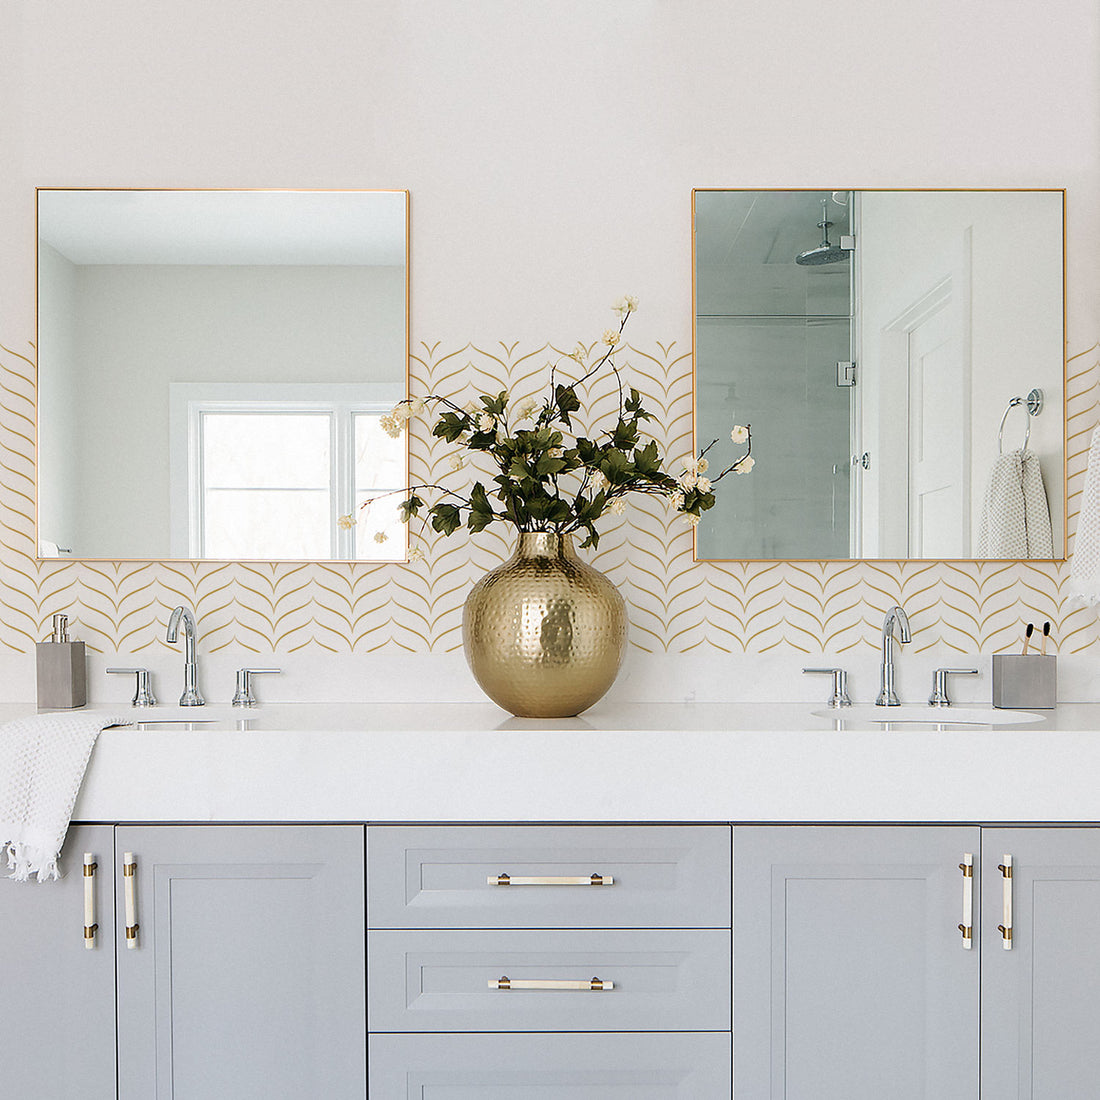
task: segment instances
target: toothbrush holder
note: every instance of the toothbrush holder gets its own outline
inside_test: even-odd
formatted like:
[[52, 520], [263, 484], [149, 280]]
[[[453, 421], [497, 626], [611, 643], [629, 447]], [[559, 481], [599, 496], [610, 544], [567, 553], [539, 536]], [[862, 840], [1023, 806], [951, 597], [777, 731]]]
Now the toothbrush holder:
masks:
[[1052, 655], [993, 654], [992, 659], [992, 704], [994, 708], [1017, 709], [1054, 709], [1057, 702], [1057, 657]]

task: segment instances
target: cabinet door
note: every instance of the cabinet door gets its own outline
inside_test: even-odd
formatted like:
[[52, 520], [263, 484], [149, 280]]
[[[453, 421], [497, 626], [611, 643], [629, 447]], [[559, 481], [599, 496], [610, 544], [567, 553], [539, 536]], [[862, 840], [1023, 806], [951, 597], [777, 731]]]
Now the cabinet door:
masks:
[[362, 826], [148, 826], [117, 828], [116, 861], [121, 869], [126, 851], [135, 855], [138, 935], [134, 949], [126, 948], [122, 874], [117, 876], [119, 1100], [210, 1100], [215, 1097], [253, 1100], [315, 1096], [333, 1100], [365, 1096], [364, 846]]
[[[1095, 1035], [1100, 1011], [1100, 940], [1096, 934], [1100, 907], [1100, 830], [1092, 828], [983, 829], [982, 1016], [982, 1097], [991, 1100], [1084, 1100], [1100, 1093], [1100, 1048]], [[1005, 885], [1011, 882], [1012, 947], [1005, 951], [998, 925], [1003, 923]], [[1012, 878], [1008, 881], [998, 869], [1006, 853], [1012, 856]]]
[[[52, 1100], [63, 1097], [113, 1097], [115, 1089], [114, 955], [112, 874], [113, 830], [110, 826], [70, 827], [61, 861], [63, 879], [53, 883], [19, 883], [0, 877], [0, 931], [3, 947], [0, 987], [0, 1035], [5, 1053], [0, 1071], [0, 1095], [27, 1100]], [[90, 851], [98, 865], [92, 880], [97, 929], [92, 950], [85, 947], [83, 855]]]
[[977, 876], [979, 834], [975, 827], [737, 827], [734, 831], [734, 1091], [739, 1100], [931, 1100], [974, 1100], [978, 1093], [978, 950], [966, 948], [958, 926], [962, 919], [963, 874], [958, 867], [965, 853], [973, 853]]

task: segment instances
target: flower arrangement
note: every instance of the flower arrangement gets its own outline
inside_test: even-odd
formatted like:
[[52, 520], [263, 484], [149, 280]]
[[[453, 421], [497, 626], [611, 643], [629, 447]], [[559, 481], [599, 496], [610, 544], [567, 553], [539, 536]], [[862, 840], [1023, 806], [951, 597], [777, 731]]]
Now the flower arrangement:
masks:
[[[423, 514], [434, 530], [448, 536], [463, 525], [475, 533], [498, 521], [512, 524], [520, 532], [540, 531], [561, 534], [583, 532], [582, 548], [598, 546], [597, 521], [605, 514], [622, 515], [628, 494], [636, 493], [660, 496], [692, 526], [715, 504], [715, 485], [730, 473], [747, 474], [753, 467], [750, 426], [734, 425], [730, 441], [745, 448], [738, 458], [710, 477], [708, 455], [716, 440], [684, 462], [678, 478], [665, 471], [656, 441], [643, 437], [643, 425], [654, 418], [643, 406], [639, 390], [626, 387], [614, 360], [626, 324], [638, 301], [627, 295], [614, 305], [619, 325], [603, 332], [601, 355], [589, 365], [590, 353], [581, 346], [551, 367], [549, 394], [540, 401], [529, 399], [513, 406], [507, 391], [481, 396], [463, 407], [440, 395], [406, 398], [381, 420], [383, 429], [396, 438], [412, 418], [430, 410], [437, 416], [431, 433], [461, 447], [449, 457], [452, 470], [461, 470], [473, 456], [485, 456], [498, 471], [488, 486], [478, 479], [465, 493], [436, 484], [410, 486], [399, 510], [403, 523]], [[618, 388], [617, 416], [592, 438], [576, 434], [572, 416], [582, 408], [578, 390], [605, 369], [613, 372]], [[575, 379], [566, 378], [562, 365], [566, 360], [574, 365]], [[441, 497], [429, 505], [423, 494], [433, 491]]]

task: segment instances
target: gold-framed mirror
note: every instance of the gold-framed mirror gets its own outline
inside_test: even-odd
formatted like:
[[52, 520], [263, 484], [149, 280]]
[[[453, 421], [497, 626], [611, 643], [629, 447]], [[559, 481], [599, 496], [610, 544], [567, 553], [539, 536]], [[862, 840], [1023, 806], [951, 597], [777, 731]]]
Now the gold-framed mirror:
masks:
[[[756, 464], [751, 476], [728, 478], [696, 532], [697, 560], [956, 559], [1064, 559], [1066, 518], [1064, 190], [741, 190], [699, 189], [693, 192], [693, 337], [696, 441], [702, 446], [728, 433], [732, 423], [751, 423]], [[1027, 484], [1028, 519], [1024, 533], [1000, 493], [1016, 453]]]
[[378, 419], [407, 393], [409, 333], [408, 192], [400, 190], [38, 188], [37, 197], [38, 449], [37, 516], [39, 556], [65, 559], [367, 561], [405, 560], [406, 541], [393, 494], [364, 514], [359, 505], [407, 485], [407, 438], [390, 439]]

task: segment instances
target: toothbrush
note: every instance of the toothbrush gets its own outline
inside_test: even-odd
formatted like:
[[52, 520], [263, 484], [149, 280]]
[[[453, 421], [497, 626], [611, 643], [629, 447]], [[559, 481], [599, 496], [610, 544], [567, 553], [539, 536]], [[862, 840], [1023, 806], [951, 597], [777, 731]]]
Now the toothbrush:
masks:
[[1051, 630], [1051, 622], [1045, 621], [1043, 628], [1043, 635], [1040, 650], [1040, 654], [1044, 656], [1046, 655], [1047, 643]]
[[1028, 655], [1030, 640], [1034, 631], [1034, 623], [1028, 623], [1025, 633], [1025, 639], [1023, 644], [1022, 653], [1024, 656]]

